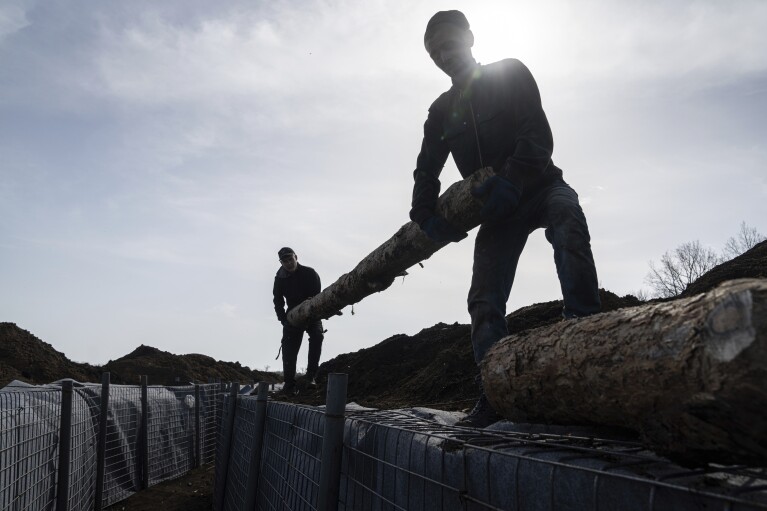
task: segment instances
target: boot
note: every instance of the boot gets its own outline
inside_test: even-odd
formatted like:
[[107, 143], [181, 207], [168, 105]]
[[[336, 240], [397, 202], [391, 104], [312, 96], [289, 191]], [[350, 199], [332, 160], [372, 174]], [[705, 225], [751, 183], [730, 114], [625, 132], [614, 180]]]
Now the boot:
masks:
[[483, 391], [475, 405], [468, 415], [456, 423], [456, 426], [479, 428], [484, 428], [502, 419], [502, 417], [497, 414], [488, 401], [484, 391]]

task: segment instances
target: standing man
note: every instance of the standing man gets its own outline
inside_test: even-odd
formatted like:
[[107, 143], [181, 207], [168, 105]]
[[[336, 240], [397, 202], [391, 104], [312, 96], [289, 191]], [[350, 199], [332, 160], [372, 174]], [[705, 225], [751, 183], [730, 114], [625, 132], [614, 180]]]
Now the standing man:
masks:
[[[430, 108], [424, 127], [424, 136], [414, 175], [411, 217], [429, 237], [437, 241], [459, 241], [467, 236], [435, 211], [440, 188], [439, 176], [450, 153], [464, 179], [482, 167], [491, 166], [496, 173], [471, 192], [482, 202], [481, 223], [475, 243], [472, 281], [468, 297], [468, 308], [472, 323], [472, 341], [475, 360], [478, 365], [489, 348], [508, 333], [505, 313], [519, 258], [530, 233], [544, 227], [546, 238], [551, 244], [564, 302], [563, 317], [570, 318], [591, 315], [601, 310], [597, 277], [586, 220], [575, 192], [563, 179], [562, 172], [552, 161], [553, 138], [532, 73], [517, 59], [508, 59], [487, 65], [479, 65], [472, 56], [474, 37], [464, 13], [454, 10], [437, 12], [428, 22], [424, 37], [425, 48], [436, 65], [452, 79], [452, 87], [436, 99]], [[499, 419], [487, 400], [483, 390], [478, 402], [461, 424], [484, 427]]]
[[320, 358], [324, 334], [321, 320], [316, 320], [303, 327], [295, 327], [287, 321], [287, 313], [306, 299], [313, 297], [321, 291], [320, 277], [314, 269], [299, 264], [297, 256], [291, 248], [284, 247], [277, 251], [281, 267], [276, 273], [273, 290], [275, 310], [279, 321], [283, 325], [282, 350], [284, 381], [283, 391], [288, 394], [297, 394], [295, 378], [297, 357], [301, 346], [304, 330], [309, 334], [309, 347], [307, 371], [306, 376], [311, 386], [316, 386], [316, 374]]

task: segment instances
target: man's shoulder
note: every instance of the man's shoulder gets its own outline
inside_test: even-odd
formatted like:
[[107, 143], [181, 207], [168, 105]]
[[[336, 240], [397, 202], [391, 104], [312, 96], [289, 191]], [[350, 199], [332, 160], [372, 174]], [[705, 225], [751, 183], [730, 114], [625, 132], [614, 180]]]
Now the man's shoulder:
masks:
[[508, 58], [487, 65], [483, 65], [483, 75], [501, 75], [515, 72], [521, 70], [526, 69], [525, 65], [518, 59], [514, 58]]
[[318, 273], [311, 267], [305, 266], [300, 264], [299, 269], [302, 273], [315, 275]]
[[447, 110], [449, 105], [451, 101], [451, 97], [455, 94], [455, 87], [451, 87], [451, 88], [444, 92], [438, 97], [433, 101], [429, 108], [429, 112], [438, 112]]

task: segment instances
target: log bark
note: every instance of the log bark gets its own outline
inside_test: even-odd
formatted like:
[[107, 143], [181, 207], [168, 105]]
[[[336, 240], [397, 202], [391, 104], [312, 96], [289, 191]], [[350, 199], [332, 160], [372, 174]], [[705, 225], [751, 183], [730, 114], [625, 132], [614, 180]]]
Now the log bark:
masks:
[[645, 305], [559, 323], [504, 338], [488, 351], [481, 365], [484, 388], [489, 401], [500, 414], [514, 421], [572, 424], [596, 424], [622, 427], [638, 431], [646, 443], [657, 452], [691, 465], [712, 462], [764, 465], [767, 460], [767, 279], [742, 279], [726, 282], [707, 293], [671, 302]]
[[[426, 259], [447, 244], [435, 242], [426, 236], [415, 222], [409, 222], [404, 225], [389, 239], [360, 261], [352, 271], [343, 275], [319, 294], [303, 302], [288, 313], [288, 321], [295, 326], [302, 326], [312, 320], [329, 318], [345, 307], [353, 304], [374, 293], [387, 289], [398, 275], [402, 275], [410, 267]], [[438, 199], [437, 211], [455, 226], [467, 232], [480, 224], [479, 214], [481, 203], [472, 196], [470, 191], [494, 173], [490, 167], [480, 169], [467, 178], [450, 186]]]

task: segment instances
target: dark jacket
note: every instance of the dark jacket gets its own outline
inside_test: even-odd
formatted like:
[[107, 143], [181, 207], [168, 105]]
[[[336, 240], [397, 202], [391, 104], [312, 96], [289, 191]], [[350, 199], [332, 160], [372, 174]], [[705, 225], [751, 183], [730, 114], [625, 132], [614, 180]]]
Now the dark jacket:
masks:
[[[321, 286], [320, 277], [314, 269], [298, 264], [297, 269], [291, 273], [282, 268], [277, 271], [275, 278], [273, 290], [275, 310], [278, 318], [281, 323], [287, 319], [287, 313], [292, 309], [308, 298], [313, 297], [321, 291]], [[287, 301], [287, 310], [285, 310], [285, 304]]]
[[434, 212], [440, 191], [439, 176], [449, 154], [452, 155], [458, 169], [464, 178], [483, 167], [492, 166], [496, 173], [502, 173], [523, 189], [522, 201], [530, 197], [548, 183], [562, 177], [562, 171], [551, 162], [553, 138], [541, 101], [537, 85], [531, 73], [518, 59], [507, 59], [485, 66], [479, 66], [477, 75], [464, 90], [455, 85], [433, 102], [424, 126], [424, 136], [415, 171], [411, 219], [419, 223]]

